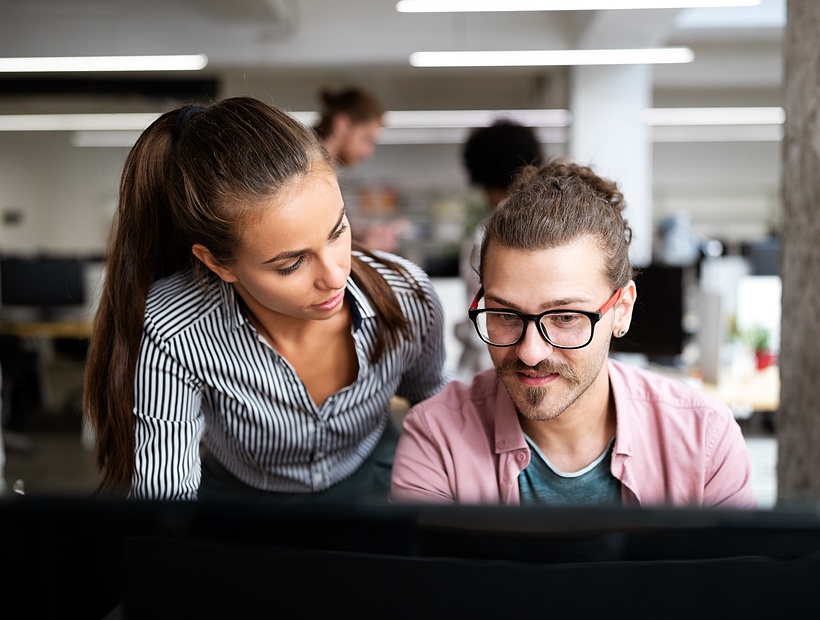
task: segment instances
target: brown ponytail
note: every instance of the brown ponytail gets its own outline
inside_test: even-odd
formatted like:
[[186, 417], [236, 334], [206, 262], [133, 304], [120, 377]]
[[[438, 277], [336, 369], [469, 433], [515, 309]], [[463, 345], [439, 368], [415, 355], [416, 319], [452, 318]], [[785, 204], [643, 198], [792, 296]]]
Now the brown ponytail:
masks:
[[101, 491], [125, 490], [133, 472], [134, 436], [133, 406], [135, 370], [144, 316], [144, 308], [149, 288], [155, 280], [180, 268], [185, 262], [184, 254], [173, 234], [173, 224], [164, 186], [175, 113], [168, 113], [159, 118], [140, 137], [126, 161], [120, 184], [120, 201], [109, 243], [103, 292], [94, 322], [85, 376], [84, 409], [96, 433], [98, 465], [103, 474]]

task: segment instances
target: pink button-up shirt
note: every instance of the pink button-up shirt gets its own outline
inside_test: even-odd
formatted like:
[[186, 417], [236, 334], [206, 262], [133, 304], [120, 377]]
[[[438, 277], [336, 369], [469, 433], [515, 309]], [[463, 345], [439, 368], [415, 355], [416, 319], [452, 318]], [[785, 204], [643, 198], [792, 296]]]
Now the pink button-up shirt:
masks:
[[[622, 505], [755, 508], [757, 504], [752, 490], [750, 457], [740, 429], [728, 406], [705, 393], [680, 381], [610, 360], [609, 376], [616, 409], [616, 437], [611, 460], [611, 474], [622, 483]], [[530, 462], [530, 454], [512, 400], [492, 369], [476, 375], [471, 385], [452, 381], [437, 395], [415, 406], [406, 416], [393, 467], [391, 499], [396, 502], [448, 502], [519, 505], [520, 501], [518, 477]]]

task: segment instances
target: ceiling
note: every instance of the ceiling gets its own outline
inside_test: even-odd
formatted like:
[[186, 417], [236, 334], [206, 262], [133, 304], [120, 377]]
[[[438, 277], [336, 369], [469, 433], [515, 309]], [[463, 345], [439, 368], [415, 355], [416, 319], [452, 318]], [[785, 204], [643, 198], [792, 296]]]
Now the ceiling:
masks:
[[[290, 109], [311, 109], [319, 84], [357, 82], [379, 92], [389, 109], [435, 109], [559, 107], [566, 105], [566, 68], [431, 69], [410, 67], [408, 59], [411, 52], [428, 50], [605, 48], [610, 47], [689, 46], [695, 53], [694, 63], [682, 65], [657, 65], [653, 71], [655, 106], [780, 105], [781, 47], [787, 0], [764, 0], [756, 7], [713, 9], [409, 14], [396, 12], [394, 0], [0, 0], [0, 55], [4, 57], [206, 53], [208, 67], [195, 75], [129, 74], [125, 78], [205, 78], [217, 81], [219, 94], [264, 94]], [[56, 74], [35, 76], [14, 74], [0, 79], [3, 110], [15, 110], [30, 103], [26, 86], [45, 79], [56, 95], [75, 76]], [[82, 75], [78, 83], [96, 83], [102, 91], [116, 76], [103, 74], [92, 79]], [[38, 99], [38, 110], [60, 103], [59, 96], [46, 103]]]

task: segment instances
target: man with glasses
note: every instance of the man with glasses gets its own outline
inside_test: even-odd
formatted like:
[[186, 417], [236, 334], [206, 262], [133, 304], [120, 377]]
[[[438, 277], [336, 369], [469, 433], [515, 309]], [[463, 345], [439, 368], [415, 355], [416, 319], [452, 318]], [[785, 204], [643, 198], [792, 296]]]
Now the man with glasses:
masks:
[[453, 381], [438, 395], [414, 407], [406, 417], [393, 468], [392, 499], [396, 501], [570, 505], [650, 505], [755, 507], [749, 455], [741, 431], [727, 406], [688, 384], [608, 359], [610, 339], [627, 334], [637, 293], [628, 253], [631, 231], [623, 217], [624, 199], [614, 183], [595, 174], [590, 168], [557, 159], [542, 166], [526, 168], [518, 177], [509, 197], [488, 216], [480, 258], [481, 287], [468, 312], [478, 335], [488, 346], [495, 369], [477, 374], [470, 385]]

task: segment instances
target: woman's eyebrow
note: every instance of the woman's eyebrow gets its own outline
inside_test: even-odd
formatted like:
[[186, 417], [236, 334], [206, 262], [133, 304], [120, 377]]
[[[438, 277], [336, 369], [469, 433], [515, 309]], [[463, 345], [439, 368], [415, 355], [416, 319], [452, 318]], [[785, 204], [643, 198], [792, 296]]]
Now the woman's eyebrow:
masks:
[[[290, 250], [282, 252], [269, 259], [265, 260], [261, 264], [265, 265], [282, 260], [297, 258], [309, 252], [309, 249], [300, 249], [298, 250]], [[346, 214], [346, 210], [343, 206], [337, 221], [328, 236], [328, 239], [331, 239], [341, 224]]]
[[343, 206], [340, 212], [339, 218], [331, 231], [328, 236], [329, 241], [333, 237], [336, 232], [341, 224], [346, 214], [346, 208]]

